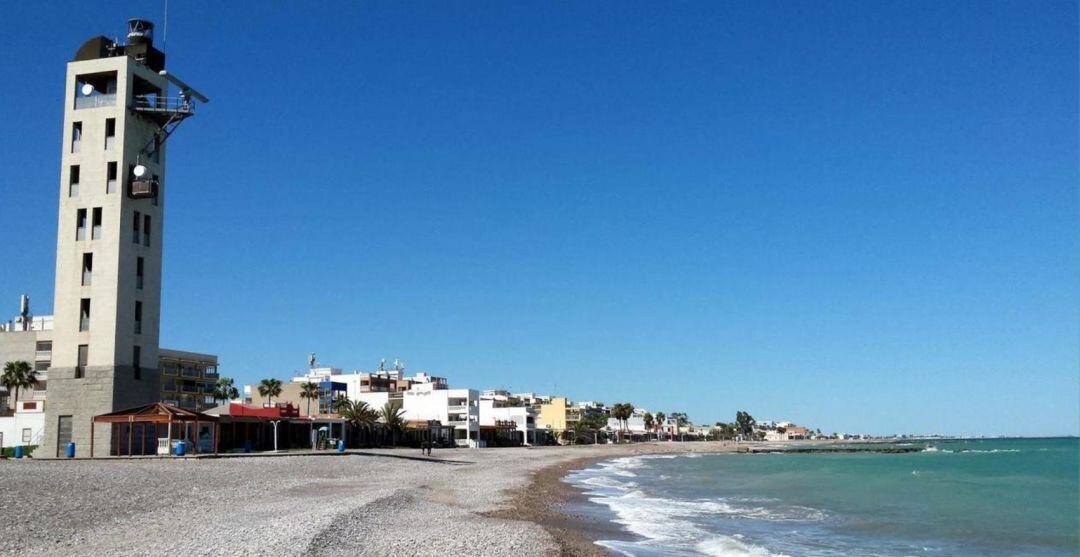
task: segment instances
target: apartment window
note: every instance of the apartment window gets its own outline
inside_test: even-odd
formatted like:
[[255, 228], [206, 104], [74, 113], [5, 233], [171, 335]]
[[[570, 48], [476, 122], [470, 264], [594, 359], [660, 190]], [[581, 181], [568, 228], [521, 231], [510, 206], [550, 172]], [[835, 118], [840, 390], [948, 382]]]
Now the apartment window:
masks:
[[149, 247], [150, 245], [151, 223], [151, 219], [150, 215], [144, 215], [143, 228], [143, 245]]
[[135, 301], [135, 319], [134, 330], [135, 334], [142, 334], [142, 301]]
[[158, 175], [154, 174], [152, 177], [152, 182], [155, 186], [154, 194], [151, 198], [151, 202], [153, 206], [158, 206], [159, 202], [159, 192], [161, 187]]
[[83, 378], [85, 375], [85, 370], [88, 360], [88, 345], [78, 345], [78, 361], [75, 371], [75, 378]]
[[118, 166], [116, 161], [107, 163], [106, 193], [109, 194], [115, 193], [117, 189], [118, 171]]
[[69, 170], [69, 197], [77, 197], [79, 193], [80, 177], [80, 165], [72, 165]]
[[49, 361], [35, 361], [34, 372], [45, 372], [50, 368], [51, 362]]
[[144, 277], [144, 258], [140, 256], [137, 258], [136, 281], [136, 289], [143, 289]]
[[[22, 442], [25, 444], [30, 444], [32, 437], [32, 433], [31, 428], [22, 428]], [[25, 410], [25, 404], [24, 407]]]
[[90, 318], [91, 300], [88, 298], [82, 298], [80, 304], [79, 327], [79, 331], [88, 331], [90, 326]]
[[141, 213], [135, 210], [133, 221], [133, 243], [138, 244], [140, 239]]
[[133, 346], [133, 369], [134, 379], [139, 380], [141, 379], [141, 348], [138, 346]]
[[86, 239], [87, 215], [87, 209], [77, 209], [76, 226], [76, 240], [81, 241]]
[[107, 118], [105, 122], [105, 150], [109, 150], [114, 147], [116, 131], [116, 123], [115, 118]]
[[102, 219], [102, 208], [98, 207], [99, 208], [93, 208], [92, 213], [92, 220], [91, 239], [100, 239], [101, 235]]
[[73, 125], [71, 141], [71, 153], [79, 153], [81, 144], [82, 134], [82, 122], [74, 122]]

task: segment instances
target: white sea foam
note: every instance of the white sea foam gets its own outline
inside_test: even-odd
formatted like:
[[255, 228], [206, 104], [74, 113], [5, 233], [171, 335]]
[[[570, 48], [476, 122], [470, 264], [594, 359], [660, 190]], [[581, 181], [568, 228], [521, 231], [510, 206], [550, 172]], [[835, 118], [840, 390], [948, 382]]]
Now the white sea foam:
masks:
[[761, 547], [749, 544], [739, 540], [734, 537], [720, 536], [701, 541], [694, 548], [701, 553], [709, 556], [718, 557], [787, 557], [780, 554], [774, 554]]
[[816, 522], [825, 520], [826, 514], [817, 509], [798, 506], [771, 506], [775, 499], [742, 497], [697, 499], [666, 498], [650, 494], [635, 482], [626, 478], [638, 476], [630, 470], [637, 470], [644, 478], [648, 478], [646, 471], [638, 470], [647, 464], [643, 457], [626, 457], [605, 462], [568, 478], [574, 484], [585, 488], [591, 502], [608, 507], [615, 515], [614, 522], [623, 526], [627, 531], [645, 539], [638, 542], [619, 542], [617, 552], [633, 554], [633, 545], [648, 551], [658, 547], [667, 548], [677, 554], [699, 554], [738, 557], [776, 557], [765, 549], [735, 537], [722, 535], [707, 528], [703, 522], [715, 517], [776, 522]]
[[593, 487], [614, 489], [626, 491], [632, 489], [638, 485], [634, 482], [630, 481], [620, 481], [609, 476], [594, 476], [580, 479], [578, 483]]

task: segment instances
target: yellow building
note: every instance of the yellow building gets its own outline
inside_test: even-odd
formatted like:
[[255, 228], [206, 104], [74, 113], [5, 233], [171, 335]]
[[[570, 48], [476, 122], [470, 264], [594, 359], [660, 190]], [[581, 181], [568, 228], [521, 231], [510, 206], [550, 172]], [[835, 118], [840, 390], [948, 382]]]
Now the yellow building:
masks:
[[549, 403], [539, 404], [539, 416], [537, 417], [536, 424], [537, 429], [545, 429], [551, 432], [558, 438], [558, 435], [576, 422], [580, 417], [578, 409], [572, 407], [569, 401], [564, 397], [552, 397]]

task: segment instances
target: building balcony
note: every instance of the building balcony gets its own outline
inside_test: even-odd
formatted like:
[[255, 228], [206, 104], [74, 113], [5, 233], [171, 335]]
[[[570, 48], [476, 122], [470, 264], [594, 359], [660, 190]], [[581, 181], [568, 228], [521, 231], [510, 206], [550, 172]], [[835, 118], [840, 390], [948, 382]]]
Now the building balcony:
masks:
[[135, 112], [148, 117], [162, 125], [170, 121], [177, 121], [194, 115], [194, 104], [187, 97], [151, 97], [137, 96], [133, 98], [132, 108]]
[[158, 186], [158, 181], [152, 179], [138, 179], [130, 181], [129, 192], [129, 197], [135, 199], [152, 198], [157, 196]]
[[75, 100], [75, 109], [90, 109], [94, 108], [115, 106], [116, 102], [116, 93], [110, 94], [98, 94], [87, 96], [78, 96]]

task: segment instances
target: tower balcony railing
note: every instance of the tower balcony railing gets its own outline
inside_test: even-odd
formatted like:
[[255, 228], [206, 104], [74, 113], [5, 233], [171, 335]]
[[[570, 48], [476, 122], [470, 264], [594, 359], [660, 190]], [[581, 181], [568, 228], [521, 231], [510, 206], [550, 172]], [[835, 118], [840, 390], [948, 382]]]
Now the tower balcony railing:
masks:
[[194, 103], [189, 99], [185, 97], [148, 97], [138, 96], [133, 99], [133, 108], [136, 112], [151, 115], [159, 115], [167, 117], [173, 116], [186, 117], [194, 114]]
[[115, 106], [116, 102], [116, 93], [108, 94], [96, 94], [88, 96], [80, 96], [75, 98], [75, 109], [89, 109], [93, 108]]

